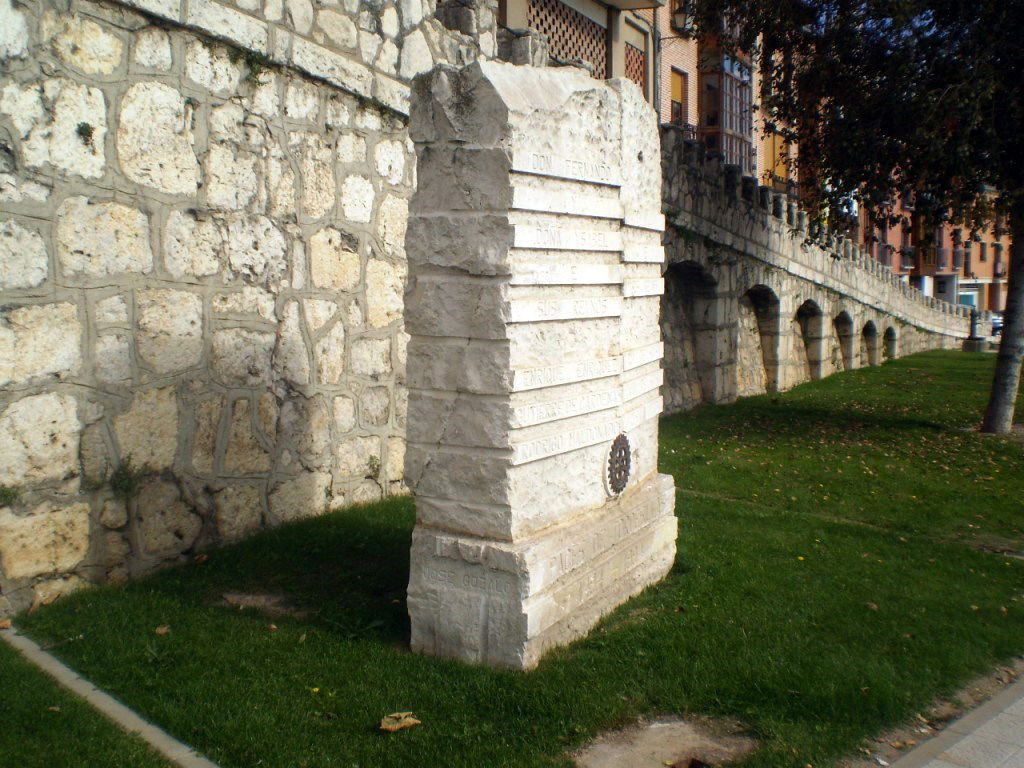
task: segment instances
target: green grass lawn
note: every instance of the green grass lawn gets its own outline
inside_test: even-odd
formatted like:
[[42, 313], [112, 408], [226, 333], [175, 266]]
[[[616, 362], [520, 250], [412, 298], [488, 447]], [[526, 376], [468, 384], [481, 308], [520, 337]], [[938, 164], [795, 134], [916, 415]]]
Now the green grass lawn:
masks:
[[[305, 520], [211, 554], [207, 562], [166, 571], [139, 583], [77, 594], [15, 622], [81, 672], [223, 766], [465, 767], [570, 765], [566, 755], [599, 731], [647, 715], [698, 713], [736, 717], [763, 742], [745, 766], [824, 766], [856, 750], [862, 739], [920, 712], [936, 694], [950, 693], [972, 677], [1024, 651], [1024, 562], [984, 548], [1024, 549], [1024, 455], [1020, 441], [972, 433], [987, 396], [992, 356], [924, 353], [875, 369], [844, 374], [779, 395], [755, 398], [665, 419], [662, 429], [662, 468], [676, 476], [680, 537], [677, 564], [669, 577], [608, 617], [588, 638], [551, 654], [531, 673], [502, 672], [410, 655], [404, 597], [413, 509], [407, 498]], [[283, 593], [309, 615], [274, 619], [221, 604], [224, 591]], [[385, 713], [412, 709], [424, 724], [394, 735], [382, 735], [375, 726]], [[64, 737], [54, 732], [47, 765], [63, 766]], [[153, 629], [166, 623], [171, 633], [157, 637]]]
[[126, 734], [79, 698], [61, 689], [51, 679], [21, 658], [19, 654], [4, 643], [0, 642], [0, 686], [4, 702], [0, 710], [0, 766], [16, 768], [53, 768], [60, 766], [83, 768], [169, 768], [169, 764], [152, 752], [140, 739]]

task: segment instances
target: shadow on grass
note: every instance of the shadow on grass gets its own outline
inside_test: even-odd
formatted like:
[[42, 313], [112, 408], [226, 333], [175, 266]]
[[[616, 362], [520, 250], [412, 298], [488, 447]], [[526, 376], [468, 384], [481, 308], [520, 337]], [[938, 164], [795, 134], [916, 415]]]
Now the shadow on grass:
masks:
[[414, 517], [413, 501], [406, 496], [370, 506], [350, 508], [276, 529], [235, 545], [211, 552], [206, 563], [164, 572], [140, 582], [137, 588], [174, 595], [195, 604], [224, 605], [223, 610], [235, 610], [223, 604], [224, 592], [280, 595], [302, 614], [302, 623], [319, 627], [345, 639], [376, 638], [389, 644], [408, 644], [409, 624], [404, 601], [408, 581], [410, 543]]
[[[862, 431], [887, 432], [897, 435], [912, 431], [945, 432], [954, 429], [949, 425], [926, 419], [896, 416], [889, 412], [872, 412], [851, 409], [846, 411], [788, 402], [783, 395], [764, 395], [744, 399], [726, 409], [719, 406], [705, 405], [688, 412], [674, 414], [665, 418], [662, 427], [672, 431], [715, 430], [730, 430], [747, 437], [758, 435], [778, 437], [810, 436], [819, 431], [858, 432]], [[707, 432], [704, 437], [716, 435]]]

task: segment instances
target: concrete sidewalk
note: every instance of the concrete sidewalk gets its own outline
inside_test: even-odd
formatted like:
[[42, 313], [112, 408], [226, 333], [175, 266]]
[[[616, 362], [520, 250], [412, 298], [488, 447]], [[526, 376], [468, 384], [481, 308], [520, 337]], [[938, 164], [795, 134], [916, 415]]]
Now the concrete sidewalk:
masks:
[[893, 764], [891, 768], [1024, 768], [1024, 679], [1020, 679], [984, 704], [948, 726], [941, 734], [918, 747]]

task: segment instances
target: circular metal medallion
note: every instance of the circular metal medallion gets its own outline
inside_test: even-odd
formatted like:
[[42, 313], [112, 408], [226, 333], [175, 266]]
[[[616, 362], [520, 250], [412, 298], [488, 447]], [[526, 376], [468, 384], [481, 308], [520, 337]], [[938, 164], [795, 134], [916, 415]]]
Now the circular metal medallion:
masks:
[[619, 434], [612, 443], [608, 461], [608, 484], [613, 494], [618, 495], [626, 486], [630, 475], [631, 465], [631, 454], [629, 441], [625, 434]]

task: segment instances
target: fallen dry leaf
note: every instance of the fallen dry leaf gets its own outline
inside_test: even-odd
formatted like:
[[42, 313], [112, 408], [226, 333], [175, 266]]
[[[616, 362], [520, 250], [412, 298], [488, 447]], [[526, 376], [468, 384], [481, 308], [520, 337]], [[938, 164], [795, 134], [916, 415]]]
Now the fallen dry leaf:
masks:
[[48, 706], [48, 711], [56, 713], [60, 713], [62, 711], [61, 710], [59, 706]]
[[270, 632], [276, 632], [278, 628], [275, 624], [271, 623], [267, 627]]
[[414, 717], [412, 712], [398, 712], [387, 715], [380, 721], [380, 729], [386, 732], [392, 733], [421, 724], [419, 720]]
[[170, 633], [170, 625], [161, 625], [156, 627], [154, 631], [155, 635], [166, 635]]
[[875, 612], [879, 611], [879, 607], [876, 603], [870, 602], [866, 603], [868, 609]]
[[12, 628], [11, 620], [7, 619], [3, 619], [5, 620], [0, 620], [0, 630], [8, 630]]

